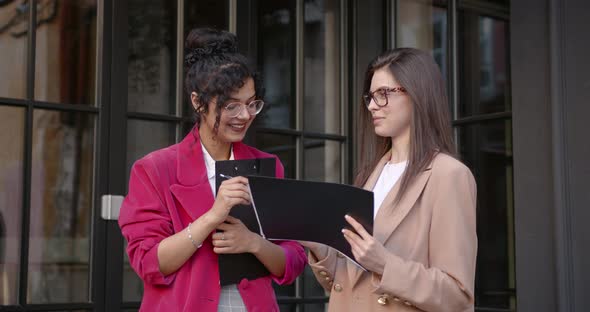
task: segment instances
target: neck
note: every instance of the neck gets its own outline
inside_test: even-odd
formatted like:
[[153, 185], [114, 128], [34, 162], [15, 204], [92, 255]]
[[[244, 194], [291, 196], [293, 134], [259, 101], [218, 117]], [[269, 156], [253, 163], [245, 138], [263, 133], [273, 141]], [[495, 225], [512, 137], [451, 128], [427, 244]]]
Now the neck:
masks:
[[231, 144], [230, 142], [223, 142], [215, 138], [214, 134], [207, 131], [203, 131], [199, 127], [199, 134], [201, 143], [207, 151], [215, 161], [222, 160], [227, 160], [230, 158]]
[[406, 133], [403, 135], [392, 137], [392, 150], [391, 157], [389, 163], [397, 163], [407, 161], [409, 156], [410, 142], [409, 137], [409, 133]]

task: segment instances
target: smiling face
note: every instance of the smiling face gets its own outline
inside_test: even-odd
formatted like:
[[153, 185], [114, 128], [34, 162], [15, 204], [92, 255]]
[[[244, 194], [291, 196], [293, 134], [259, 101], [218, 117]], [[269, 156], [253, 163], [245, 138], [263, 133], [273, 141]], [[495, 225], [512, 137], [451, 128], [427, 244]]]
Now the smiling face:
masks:
[[[215, 131], [216, 115], [216, 100], [212, 100], [208, 105], [207, 113], [201, 115], [201, 119], [199, 131], [203, 139], [214, 137], [220, 143], [230, 143], [242, 141], [248, 129], [256, 115], [250, 115], [247, 109], [243, 108], [238, 116], [231, 118], [228, 113], [222, 105], [219, 124], [217, 131]], [[245, 105], [256, 99], [254, 80], [248, 77], [243, 86], [231, 95], [226, 103], [238, 102]]]
[[[376, 104], [374, 100], [370, 101], [368, 108], [372, 116], [375, 133], [380, 136], [385, 137], [398, 138], [402, 137], [409, 138], [412, 113], [412, 104], [408, 95], [404, 92], [389, 92], [387, 96], [387, 105], [381, 107]], [[386, 66], [376, 70], [373, 74], [369, 91], [373, 92], [380, 89], [393, 89], [402, 87], [397, 81], [393, 75]]]

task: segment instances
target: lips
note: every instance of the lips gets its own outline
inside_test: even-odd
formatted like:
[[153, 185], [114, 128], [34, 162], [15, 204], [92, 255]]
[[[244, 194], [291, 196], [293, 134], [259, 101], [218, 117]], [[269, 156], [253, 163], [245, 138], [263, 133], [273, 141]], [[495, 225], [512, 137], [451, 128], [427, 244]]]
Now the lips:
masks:
[[229, 128], [233, 131], [238, 132], [243, 132], [246, 128], [247, 123], [241, 123], [237, 124], [238, 123], [234, 124], [229, 124]]
[[374, 124], [377, 123], [382, 120], [386, 118], [383, 117], [373, 117], [373, 122]]

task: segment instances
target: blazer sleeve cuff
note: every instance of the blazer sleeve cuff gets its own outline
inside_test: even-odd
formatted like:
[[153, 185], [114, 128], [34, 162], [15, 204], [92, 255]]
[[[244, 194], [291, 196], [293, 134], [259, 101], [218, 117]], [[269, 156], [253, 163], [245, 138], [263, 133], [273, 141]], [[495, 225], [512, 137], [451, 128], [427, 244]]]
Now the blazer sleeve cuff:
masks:
[[289, 284], [295, 281], [295, 280], [303, 271], [307, 262], [305, 252], [302, 246], [296, 242], [290, 241], [283, 241], [277, 244], [282, 248], [285, 255], [285, 271], [283, 276], [279, 276], [271, 275], [272, 278], [277, 284], [282, 285]]
[[148, 246], [141, 246], [146, 249], [147, 249], [141, 262], [141, 270], [140, 275], [145, 282], [154, 285], [162, 286], [166, 286], [170, 285], [174, 281], [176, 276], [176, 272], [170, 274], [165, 276], [160, 270], [158, 258], [157, 253], [159, 242], [150, 247]]

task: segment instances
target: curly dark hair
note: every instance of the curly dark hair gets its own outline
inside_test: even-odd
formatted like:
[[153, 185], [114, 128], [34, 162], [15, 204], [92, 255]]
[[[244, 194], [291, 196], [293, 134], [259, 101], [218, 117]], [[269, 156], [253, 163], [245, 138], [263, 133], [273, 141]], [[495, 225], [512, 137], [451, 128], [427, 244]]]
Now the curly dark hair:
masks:
[[191, 31], [187, 37], [185, 44], [185, 91], [192, 107], [191, 93], [196, 91], [198, 104], [195, 113], [196, 126], [199, 126], [202, 114], [208, 113], [210, 101], [216, 98], [216, 120], [214, 129], [216, 133], [219, 125], [221, 109], [232, 93], [238, 91], [245, 83], [248, 78], [253, 78], [257, 100], [263, 98], [264, 90], [259, 74], [245, 56], [238, 52], [237, 36], [229, 32], [210, 28], [196, 28]]

